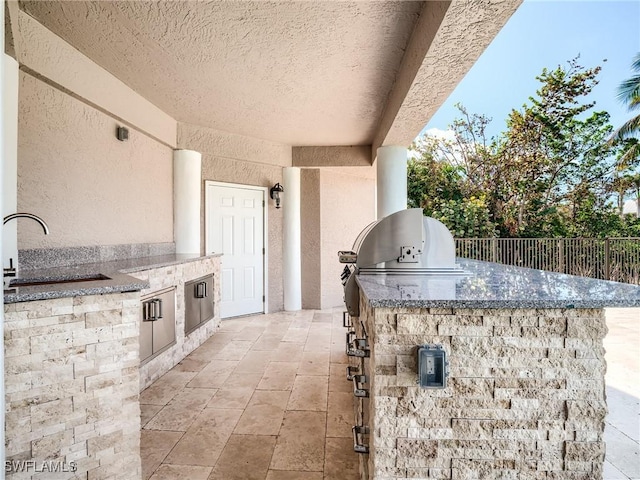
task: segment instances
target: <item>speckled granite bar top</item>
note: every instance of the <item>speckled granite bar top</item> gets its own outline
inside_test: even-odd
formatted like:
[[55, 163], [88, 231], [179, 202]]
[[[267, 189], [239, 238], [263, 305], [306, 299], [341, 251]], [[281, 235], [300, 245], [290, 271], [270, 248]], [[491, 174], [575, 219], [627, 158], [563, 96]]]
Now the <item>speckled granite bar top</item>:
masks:
[[465, 276], [407, 275], [359, 275], [356, 280], [372, 307], [441, 308], [593, 308], [616, 307], [640, 307], [640, 287], [634, 285], [491, 263], [458, 258], [458, 264], [469, 274]]
[[[170, 255], [152, 256], [125, 259], [106, 262], [81, 264], [72, 266], [43, 269], [29, 269], [21, 270], [16, 280], [19, 282], [27, 280], [32, 281], [56, 282], [73, 281], [68, 283], [54, 283], [42, 285], [20, 286], [4, 291], [4, 304], [66, 297], [137, 291], [150, 287], [148, 283], [126, 274], [147, 270], [186, 263], [219, 256], [221, 254], [216, 254], [204, 256], [199, 255], [171, 254]], [[93, 280], [90, 278], [99, 274], [109, 278]]]

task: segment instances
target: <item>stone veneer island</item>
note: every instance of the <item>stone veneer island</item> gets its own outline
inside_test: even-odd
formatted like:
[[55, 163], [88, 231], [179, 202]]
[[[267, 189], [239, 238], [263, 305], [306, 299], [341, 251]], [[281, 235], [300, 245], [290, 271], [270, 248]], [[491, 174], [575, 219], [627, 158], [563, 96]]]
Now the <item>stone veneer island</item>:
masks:
[[[25, 271], [20, 274], [37, 279], [75, 279], [99, 272], [108, 274], [106, 280], [20, 287], [4, 292], [5, 402], [5, 476], [14, 480], [33, 479], [108, 479], [141, 480], [139, 392], [179, 362], [214, 333], [219, 324], [219, 255], [178, 255], [172, 254], [99, 263]], [[172, 346], [144, 365], [140, 365], [139, 342], [141, 315], [140, 296], [167, 287], [176, 287], [176, 340]], [[185, 281], [214, 273], [215, 316], [197, 329], [185, 336], [184, 299]]]
[[[358, 275], [360, 291], [360, 316], [350, 318], [352, 343], [346, 349], [368, 349], [368, 358], [351, 356], [352, 373], [364, 374], [353, 388], [369, 390], [356, 400], [356, 424], [366, 428], [354, 429], [354, 448], [369, 451], [361, 456], [360, 469], [362, 479], [451, 479], [586, 480], [601, 479], [605, 450], [603, 435], [606, 412], [604, 338], [607, 331], [603, 307], [640, 307], [640, 287], [553, 273], [460, 259], [459, 264], [470, 274], [465, 276]], [[445, 389], [421, 388], [417, 383], [417, 346], [438, 343], [446, 352], [450, 370]]]

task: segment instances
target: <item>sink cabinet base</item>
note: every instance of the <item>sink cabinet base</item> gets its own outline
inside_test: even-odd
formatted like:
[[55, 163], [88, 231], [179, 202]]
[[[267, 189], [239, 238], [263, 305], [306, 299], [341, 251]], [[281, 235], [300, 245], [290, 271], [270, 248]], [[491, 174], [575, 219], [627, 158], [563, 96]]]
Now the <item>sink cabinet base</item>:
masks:
[[5, 468], [6, 478], [40, 478], [44, 467], [59, 469], [55, 478], [116, 478], [135, 480], [141, 479], [140, 438], [140, 410], [138, 396], [138, 358], [139, 292], [63, 298], [5, 305], [5, 347], [6, 455], [9, 471]]

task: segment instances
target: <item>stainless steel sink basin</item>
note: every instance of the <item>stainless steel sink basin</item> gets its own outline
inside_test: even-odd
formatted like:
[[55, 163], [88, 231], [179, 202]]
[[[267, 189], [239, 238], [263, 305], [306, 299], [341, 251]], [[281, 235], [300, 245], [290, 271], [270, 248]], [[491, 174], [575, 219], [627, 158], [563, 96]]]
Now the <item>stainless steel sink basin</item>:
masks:
[[34, 286], [62, 284], [108, 280], [111, 278], [101, 274], [93, 274], [91, 275], [75, 276], [71, 278], [59, 277], [24, 278], [12, 279], [9, 284], [10, 288]]

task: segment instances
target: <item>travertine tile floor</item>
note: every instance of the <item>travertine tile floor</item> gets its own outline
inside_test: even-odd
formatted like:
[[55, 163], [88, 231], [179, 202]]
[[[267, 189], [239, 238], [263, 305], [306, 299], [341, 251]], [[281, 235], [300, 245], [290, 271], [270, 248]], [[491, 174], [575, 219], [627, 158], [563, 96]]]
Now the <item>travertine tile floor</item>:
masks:
[[[141, 394], [143, 478], [154, 480], [188, 479], [193, 480], [357, 480], [357, 458], [352, 448], [353, 397], [350, 384], [345, 379], [344, 331], [340, 308], [333, 311], [305, 311], [254, 316], [223, 321], [220, 329], [214, 336]], [[608, 416], [605, 429], [607, 452], [603, 480], [640, 480], [640, 357], [640, 319], [637, 309], [607, 309], [608, 334], [606, 338]]]
[[358, 459], [352, 445], [353, 401], [351, 386], [345, 379], [347, 359], [344, 353], [344, 335], [341, 310], [330, 311], [304, 311], [253, 316], [223, 321], [217, 333], [169, 372], [141, 393], [142, 426], [141, 449], [144, 479], [159, 480], [179, 479], [202, 480], [356, 480]]
[[606, 309], [608, 332], [604, 340], [606, 352], [605, 357], [607, 361], [606, 384], [607, 403], [609, 412], [606, 418], [604, 437], [606, 445], [606, 460], [604, 466], [604, 480], [640, 480], [640, 309]]

